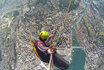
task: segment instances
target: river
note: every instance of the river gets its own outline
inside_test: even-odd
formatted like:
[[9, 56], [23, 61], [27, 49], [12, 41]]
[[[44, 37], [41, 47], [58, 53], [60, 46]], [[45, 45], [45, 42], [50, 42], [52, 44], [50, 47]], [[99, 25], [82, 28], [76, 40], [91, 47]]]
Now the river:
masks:
[[[80, 48], [74, 48], [73, 51], [75, 51], [71, 54], [73, 54], [72, 59], [72, 61], [69, 69], [66, 70], [85, 70], [84, 65], [85, 67], [85, 58], [86, 56], [84, 50], [83, 50]], [[83, 17], [86, 13], [88, 7], [86, 3], [86, 0], [83, 0], [84, 6], [85, 4], [85, 9], [84, 10], [81, 14], [77, 20], [73, 25], [72, 33], [73, 33], [72, 40], [72, 46], [76, 47], [80, 46], [77, 39], [75, 32], [75, 26], [78, 25], [78, 24]], [[68, 37], [72, 34], [71, 33], [70, 33]]]
[[[72, 59], [72, 61], [69, 69], [67, 70], [84, 70], [85, 60], [86, 55], [85, 54], [84, 50], [83, 50], [80, 48], [74, 48], [73, 51], [75, 51], [71, 54], [73, 54]], [[79, 44], [76, 36], [74, 32], [72, 39], [72, 43], [74, 44], [71, 44], [75, 47], [81, 46]], [[74, 29], [73, 28], [73, 30], [74, 30]]]

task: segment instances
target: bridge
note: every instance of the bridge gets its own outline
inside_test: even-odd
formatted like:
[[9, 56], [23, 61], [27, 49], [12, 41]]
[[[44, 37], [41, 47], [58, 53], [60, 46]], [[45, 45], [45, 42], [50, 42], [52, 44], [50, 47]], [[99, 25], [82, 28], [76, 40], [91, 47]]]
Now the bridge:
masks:
[[[70, 49], [81, 48], [83, 49], [83, 47], [79, 46], [77, 47], [73, 46], [69, 48], [69, 46], [67, 49]], [[64, 50], [65, 48], [57, 48], [57, 50]]]

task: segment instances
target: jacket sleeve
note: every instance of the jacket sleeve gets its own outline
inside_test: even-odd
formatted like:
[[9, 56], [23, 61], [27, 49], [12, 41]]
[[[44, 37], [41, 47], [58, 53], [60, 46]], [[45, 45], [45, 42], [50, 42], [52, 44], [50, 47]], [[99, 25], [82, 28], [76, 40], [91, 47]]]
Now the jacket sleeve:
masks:
[[44, 51], [48, 50], [48, 46], [47, 48], [43, 43], [39, 42], [36, 44], [38, 44], [38, 48], [42, 51], [44, 52]]

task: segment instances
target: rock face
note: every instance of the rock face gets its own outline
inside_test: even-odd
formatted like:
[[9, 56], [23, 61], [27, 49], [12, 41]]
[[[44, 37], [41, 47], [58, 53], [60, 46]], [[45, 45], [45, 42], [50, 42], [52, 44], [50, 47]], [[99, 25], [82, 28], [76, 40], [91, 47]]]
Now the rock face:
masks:
[[[18, 1], [14, 0], [10, 4], [14, 3], [13, 4], [14, 8], [10, 6], [9, 11], [3, 12], [6, 9], [2, 7], [2, 11], [0, 6], [0, 14], [0, 39], [0, 70], [46, 70], [44, 66], [41, 63], [41, 62], [36, 56], [33, 49], [32, 45], [30, 43], [31, 38], [32, 40], [37, 39], [40, 31], [45, 30], [49, 32], [50, 34], [52, 30], [53, 30], [57, 31], [55, 35], [54, 41], [57, 43], [57, 48], [61, 48], [65, 50], [61, 51], [57, 51], [61, 54], [63, 54], [68, 55], [64, 58], [67, 59], [70, 63], [71, 61], [73, 49], [72, 46], [72, 34], [76, 34], [78, 41], [81, 47], [83, 47], [84, 50], [86, 54], [86, 59], [85, 70], [92, 70], [96, 69], [99, 70], [103, 70], [104, 68], [104, 52], [103, 48], [104, 44], [104, 26], [103, 15], [100, 11], [99, 13], [100, 9], [102, 12], [102, 8], [99, 8], [104, 5], [102, 3], [95, 6], [96, 2], [96, 1], [89, 2], [89, 0], [84, 0], [86, 1], [85, 4], [83, 0], [73, 0], [71, 4], [71, 8], [68, 9], [70, 10], [67, 14], [67, 18], [65, 19], [64, 18], [66, 14], [66, 10], [68, 6], [69, 0], [64, 1], [64, 0], [19, 0]], [[93, 13], [88, 14], [91, 10], [92, 9], [93, 9]], [[95, 17], [97, 13], [100, 14], [96, 17]], [[71, 30], [75, 27], [75, 31]], [[19, 2], [21, 4], [17, 5], [19, 4], [15, 4]], [[0, 5], [1, 3], [3, 4], [4, 3], [0, 1]], [[48, 66], [48, 64], [46, 64], [44, 65]], [[87, 7], [87, 11], [86, 13], [86, 9]]]

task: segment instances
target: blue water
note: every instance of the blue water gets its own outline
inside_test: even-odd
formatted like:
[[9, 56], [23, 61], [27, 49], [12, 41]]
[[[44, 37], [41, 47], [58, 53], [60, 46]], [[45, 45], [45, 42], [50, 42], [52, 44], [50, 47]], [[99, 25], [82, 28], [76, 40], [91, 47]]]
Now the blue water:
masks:
[[[77, 48], [73, 50], [75, 51], [71, 54], [73, 54], [72, 59], [72, 61], [69, 69], [66, 70], [84, 70], [85, 61], [85, 57], [86, 57], [85, 53], [81, 48]], [[72, 40], [73, 44], [72, 45], [76, 47], [81, 46], [79, 44], [76, 36], [74, 32], [74, 36], [73, 34]], [[74, 29], [73, 28], [73, 30], [74, 30]]]

